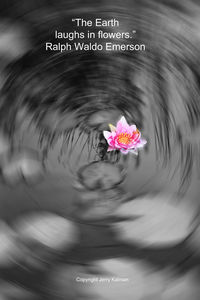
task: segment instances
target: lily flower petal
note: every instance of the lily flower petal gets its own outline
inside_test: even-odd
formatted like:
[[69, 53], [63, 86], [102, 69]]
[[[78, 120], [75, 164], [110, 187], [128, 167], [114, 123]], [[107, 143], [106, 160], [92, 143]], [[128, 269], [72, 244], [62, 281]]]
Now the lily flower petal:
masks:
[[138, 153], [137, 149], [132, 149], [130, 150], [129, 151], [129, 152], [135, 155], [138, 155]]
[[125, 131], [130, 128], [129, 127], [129, 126], [125, 118], [126, 117], [122, 117], [117, 123], [116, 131], [124, 132]]
[[136, 125], [132, 125], [128, 128], [130, 128], [131, 132], [135, 132], [137, 129]]
[[116, 131], [116, 127], [111, 124], [109, 124], [109, 129], [110, 127], [111, 132], [115, 132]]
[[136, 147], [139, 148], [141, 148], [148, 142], [144, 139], [139, 139], [141, 140], [137, 143]]
[[117, 149], [111, 146], [109, 146], [107, 150], [107, 152], [108, 152], [112, 151]]
[[106, 140], [108, 141], [109, 138], [112, 137], [112, 133], [108, 131], [103, 131], [103, 134]]
[[126, 153], [127, 155], [130, 150], [129, 149], [125, 149], [121, 148], [120, 150], [122, 153], [126, 155]]

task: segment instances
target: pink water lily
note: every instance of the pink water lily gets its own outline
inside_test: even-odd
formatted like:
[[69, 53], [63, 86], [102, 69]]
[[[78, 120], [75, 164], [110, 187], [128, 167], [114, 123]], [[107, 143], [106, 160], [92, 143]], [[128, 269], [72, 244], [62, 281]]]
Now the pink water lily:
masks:
[[109, 146], [107, 151], [120, 150], [123, 154], [127, 154], [129, 152], [133, 153], [137, 155], [138, 153], [138, 148], [142, 148], [147, 142], [146, 140], [141, 138], [141, 134], [139, 130], [137, 129], [136, 125], [129, 125], [126, 120], [124, 116], [117, 122], [118, 123], [116, 127], [111, 124], [109, 124], [109, 125], [111, 132], [109, 131], [103, 131], [103, 134]]

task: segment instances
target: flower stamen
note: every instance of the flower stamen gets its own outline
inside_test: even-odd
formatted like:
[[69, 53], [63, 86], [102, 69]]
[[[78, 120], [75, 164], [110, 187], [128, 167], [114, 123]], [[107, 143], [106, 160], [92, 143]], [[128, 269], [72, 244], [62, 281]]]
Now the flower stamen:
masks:
[[127, 145], [131, 143], [133, 139], [132, 138], [131, 134], [125, 133], [121, 133], [120, 135], [119, 133], [118, 140], [119, 143]]

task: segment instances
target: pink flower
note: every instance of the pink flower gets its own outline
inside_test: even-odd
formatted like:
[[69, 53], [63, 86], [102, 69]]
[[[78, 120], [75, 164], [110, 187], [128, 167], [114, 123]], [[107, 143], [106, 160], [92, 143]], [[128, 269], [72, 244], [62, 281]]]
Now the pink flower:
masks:
[[137, 129], [136, 125], [129, 125], [126, 120], [125, 117], [121, 117], [121, 118], [118, 122], [116, 127], [115, 127], [111, 124], [109, 124], [111, 131], [104, 131], [103, 134], [108, 143], [109, 146], [108, 151], [119, 150], [124, 154], [126, 154], [129, 152], [133, 153], [137, 155], [138, 153], [138, 148], [142, 148], [147, 142], [146, 140], [141, 138], [141, 134], [139, 130]]

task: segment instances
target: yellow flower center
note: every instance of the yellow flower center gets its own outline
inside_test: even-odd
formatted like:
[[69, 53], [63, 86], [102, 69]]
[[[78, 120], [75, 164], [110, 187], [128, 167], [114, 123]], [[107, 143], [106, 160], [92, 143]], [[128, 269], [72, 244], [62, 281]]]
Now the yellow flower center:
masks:
[[131, 134], [126, 133], [123, 133], [119, 134], [118, 138], [118, 142], [123, 144], [127, 144], [126, 145], [130, 143], [132, 141], [132, 137]]

